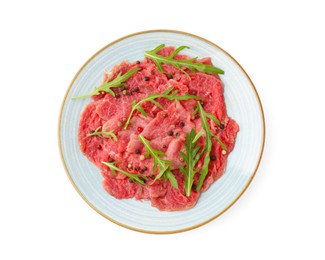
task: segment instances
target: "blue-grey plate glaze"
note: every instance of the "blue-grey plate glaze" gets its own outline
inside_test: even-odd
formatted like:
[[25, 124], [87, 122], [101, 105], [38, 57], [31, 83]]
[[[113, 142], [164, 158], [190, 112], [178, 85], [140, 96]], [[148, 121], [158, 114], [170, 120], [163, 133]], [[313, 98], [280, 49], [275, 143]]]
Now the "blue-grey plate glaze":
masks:
[[[257, 170], [263, 151], [265, 135], [265, 127], [263, 111], [256, 89], [248, 76], [240, 65], [225, 51], [213, 43], [200, 37], [183, 32], [163, 30], [141, 32], [127, 36], [108, 45], [99, 51], [84, 64], [75, 77], [70, 85], [63, 102], [59, 122], [59, 143], [63, 164], [72, 183], [78, 192], [89, 205], [104, 217], [124, 227], [139, 231], [151, 233], [172, 233], [188, 230], [204, 224], [216, 218], [236, 202], [249, 185]], [[228, 115], [236, 120], [240, 128], [234, 149], [228, 158], [226, 170], [223, 176], [201, 195], [195, 207], [186, 211], [172, 212], [162, 212], [151, 206], [149, 201], [139, 201], [132, 199], [118, 200], [108, 194], [102, 187], [102, 177], [98, 169], [81, 153], [78, 143], [78, 127], [80, 114], [87, 103], [91, 102], [91, 98], [85, 99], [71, 100], [72, 97], [89, 93], [101, 83], [104, 70], [108, 71], [115, 65], [125, 60], [134, 61], [144, 59], [144, 51], [152, 49], [162, 43], [169, 45], [178, 46], [185, 45], [191, 47], [181, 52], [190, 56], [211, 57], [214, 65], [223, 69], [226, 73], [220, 76], [224, 85], [224, 92]]]

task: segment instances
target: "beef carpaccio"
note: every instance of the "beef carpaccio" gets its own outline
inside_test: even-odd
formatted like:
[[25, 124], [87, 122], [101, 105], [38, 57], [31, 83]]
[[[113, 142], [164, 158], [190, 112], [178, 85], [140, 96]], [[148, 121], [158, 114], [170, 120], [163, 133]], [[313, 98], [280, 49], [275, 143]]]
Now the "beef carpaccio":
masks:
[[[178, 68], [170, 64], [161, 64], [162, 68], [149, 58], [145, 58], [141, 61], [125, 62], [117, 65], [109, 72], [104, 73], [103, 83], [109, 82], [135, 68], [140, 68], [120, 86], [110, 89], [115, 93], [100, 92], [92, 97], [92, 101], [84, 109], [80, 118], [78, 137], [81, 151], [86, 155], [88, 159], [98, 167], [103, 177], [103, 188], [111, 195], [118, 199], [125, 199], [134, 198], [138, 200], [150, 200], [152, 206], [165, 211], [185, 210], [194, 207], [201, 193], [208, 189], [210, 185], [221, 177], [225, 171], [227, 157], [234, 147], [236, 136], [239, 128], [236, 122], [227, 116], [222, 84], [219, 75], [190, 70], [184, 67]], [[181, 154], [186, 152], [186, 136], [193, 130], [198, 135], [197, 143], [200, 155], [195, 166], [196, 171], [192, 178], [191, 189], [186, 195], [185, 187], [186, 175], [179, 169], [189, 167]], [[178, 96], [194, 96], [199, 97], [182, 100], [163, 98], [158, 98], [151, 102], [141, 102], [140, 109], [132, 111], [134, 105], [151, 95], [165, 93], [169, 88]], [[207, 133], [203, 126], [202, 118], [197, 111], [198, 101], [208, 116], [206, 122], [212, 135], [210, 141], [206, 139]], [[164, 168], [160, 163], [156, 164], [153, 155], [148, 154], [148, 149], [140, 139], [140, 135], [146, 139], [153, 151], [159, 151], [158, 156], [169, 168]], [[164, 57], [170, 56], [176, 48], [170, 46], [160, 49], [158, 54]], [[203, 168], [207, 166], [205, 160], [208, 160], [208, 171], [199, 190], [197, 188]], [[209, 57], [193, 61], [212, 65]], [[173, 59], [178, 60], [190, 59], [184, 55], [177, 54]], [[212, 143], [208, 155], [205, 147], [208, 142]], [[173, 175], [172, 179], [165, 177], [167, 171]], [[120, 171], [108, 166], [108, 164], [120, 169]], [[132, 116], [126, 126], [131, 112]], [[103, 133], [109, 131], [112, 135]], [[212, 114], [218, 121], [213, 119]]]

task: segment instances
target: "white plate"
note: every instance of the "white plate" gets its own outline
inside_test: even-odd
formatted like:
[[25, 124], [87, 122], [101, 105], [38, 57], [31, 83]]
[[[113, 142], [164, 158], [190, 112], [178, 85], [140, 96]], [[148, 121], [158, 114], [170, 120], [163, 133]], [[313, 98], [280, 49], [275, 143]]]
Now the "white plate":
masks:
[[[195, 35], [176, 31], [159, 30], [136, 33], [125, 37], [110, 44], [99, 51], [84, 64], [73, 80], [63, 101], [59, 123], [59, 141], [62, 160], [72, 184], [87, 203], [100, 214], [115, 223], [134, 230], [151, 233], [172, 233], [188, 230], [204, 224], [216, 218], [236, 202], [249, 185], [257, 170], [263, 151], [265, 135], [265, 128], [263, 110], [256, 89], [248, 76], [240, 65], [226, 52], [215, 44]], [[81, 153], [78, 143], [78, 126], [80, 114], [87, 103], [91, 102], [91, 99], [70, 100], [72, 97], [92, 92], [94, 86], [98, 86], [101, 82], [104, 70], [109, 70], [115, 65], [125, 60], [134, 61], [144, 59], [144, 51], [152, 49], [162, 43], [178, 47], [184, 45], [191, 47], [181, 52], [190, 56], [211, 57], [214, 65], [223, 69], [226, 73], [221, 76], [224, 86], [224, 92], [228, 115], [236, 120], [240, 128], [234, 150], [229, 156], [226, 171], [223, 176], [201, 195], [195, 207], [189, 210], [176, 212], [162, 212], [151, 206], [149, 201], [142, 202], [132, 199], [118, 200], [108, 194], [102, 187], [102, 177], [98, 169]]]

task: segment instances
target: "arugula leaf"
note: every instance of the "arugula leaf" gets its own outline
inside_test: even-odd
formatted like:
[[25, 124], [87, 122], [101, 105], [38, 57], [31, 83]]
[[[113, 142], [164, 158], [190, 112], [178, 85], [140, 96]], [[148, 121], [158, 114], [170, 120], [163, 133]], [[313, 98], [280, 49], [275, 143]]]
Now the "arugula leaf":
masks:
[[168, 160], [161, 158], [166, 156], [166, 154], [161, 151], [153, 149], [150, 145], [150, 142], [145, 138], [141, 135], [139, 135], [139, 140], [144, 144], [146, 151], [146, 157], [147, 159], [150, 155], [152, 157], [154, 161], [153, 172], [156, 173], [157, 171], [157, 167], [159, 168], [159, 172], [151, 184], [152, 184], [158, 179], [159, 179], [164, 176], [165, 178], [169, 180], [171, 184], [174, 188], [178, 188], [178, 184], [176, 179], [174, 175], [171, 171], [171, 166], [172, 162]]
[[[220, 125], [220, 121], [213, 115], [209, 113], [205, 112], [200, 102], [197, 102], [197, 108], [195, 109], [195, 113], [199, 112], [202, 122], [202, 127], [204, 130], [206, 134], [206, 143], [205, 147], [203, 151], [205, 154], [203, 165], [201, 171], [196, 191], [197, 190], [198, 192], [201, 188], [206, 177], [208, 173], [208, 169], [210, 161], [210, 154], [212, 147], [212, 136], [218, 142], [223, 149], [227, 151], [227, 147], [216, 135], [212, 133], [206, 118], [213, 120], [216, 124]], [[201, 131], [196, 135], [198, 136], [202, 130], [201, 128]], [[199, 139], [194, 137], [194, 140]]]
[[191, 191], [194, 179], [194, 175], [199, 171], [199, 169], [195, 167], [201, 155], [203, 153], [198, 151], [202, 148], [198, 145], [196, 145], [196, 143], [199, 138], [202, 134], [198, 137], [198, 133], [197, 135], [193, 128], [189, 133], [186, 134], [186, 151], [185, 155], [181, 150], [180, 153], [181, 157], [182, 157], [186, 164], [186, 165], [185, 169], [181, 164], [179, 168], [180, 170], [184, 175], [185, 179], [185, 180], [184, 184], [186, 196], [190, 196]]
[[220, 121], [216, 118], [217, 117], [212, 114], [205, 112], [207, 118], [210, 118], [212, 120], [219, 126], [221, 125]]
[[181, 68], [184, 67], [189, 69], [193, 72], [196, 70], [207, 73], [216, 74], [224, 74], [224, 71], [221, 69], [211, 65], [207, 65], [199, 62], [195, 62], [197, 58], [197, 57], [185, 60], [177, 60], [173, 58], [183, 49], [190, 48], [187, 46], [181, 46], [174, 50], [174, 51], [170, 56], [166, 57], [157, 54], [158, 51], [165, 47], [165, 44], [161, 44], [152, 50], [148, 51], [146, 51], [144, 55], [155, 63], [159, 71], [164, 72], [165, 72], [162, 67], [162, 64], [170, 64], [181, 70], [185, 73], [188, 74]]
[[127, 129], [133, 114], [136, 110], [140, 112], [143, 116], [147, 116], [145, 111], [144, 110], [141, 106], [144, 102], [150, 102], [162, 109], [164, 108], [154, 99], [163, 98], [165, 98], [169, 100], [182, 100], [197, 99], [201, 99], [201, 97], [193, 95], [190, 95], [186, 94], [181, 96], [177, 96], [177, 90], [172, 91], [174, 87], [169, 87], [169, 88], [164, 91], [164, 92], [160, 94], [158, 93], [152, 94], [142, 99], [138, 102], [136, 103], [135, 99], [131, 104], [132, 108], [130, 114], [125, 124], [124, 129]]
[[115, 141], [118, 141], [118, 139], [116, 135], [115, 135], [113, 131], [108, 131], [107, 133], [106, 129], [107, 131], [106, 127], [103, 131], [99, 131], [100, 128], [102, 128], [102, 126], [99, 126], [96, 130], [90, 133], [86, 134], [86, 137], [95, 136], [99, 136], [101, 138], [111, 138]]
[[206, 112], [203, 109], [200, 103], [201, 102], [197, 102], [198, 107], [198, 111], [200, 115], [202, 122], [202, 126], [206, 134], [206, 144], [204, 150], [205, 154], [203, 164], [198, 182], [197, 189], [195, 190], [199, 191], [200, 190], [207, 175], [210, 161], [210, 154], [212, 147], [212, 139], [211, 141], [212, 134], [209, 126], [207, 120]]
[[219, 142], [220, 146], [226, 151], [227, 151], [227, 147], [217, 136], [213, 134], [212, 136], [214, 137], [217, 142]]
[[87, 95], [74, 97], [72, 99], [84, 98], [96, 95], [98, 95], [102, 92], [105, 92], [110, 94], [115, 97], [115, 93], [110, 89], [112, 88], [116, 88], [128, 85], [124, 82], [126, 81], [133, 75], [138, 71], [141, 69], [139, 68], [134, 68], [125, 73], [126, 74], [121, 75], [121, 72], [112, 80], [108, 82], [104, 82], [101, 86], [97, 87], [98, 88], [95, 87], [93, 92]]
[[121, 169], [116, 166], [115, 167], [115, 163], [103, 162], [102, 160], [102, 163], [110, 168], [113, 173], [116, 171], [117, 171], [125, 175], [131, 179], [131, 180], [136, 182], [142, 185], [144, 185], [146, 180], [147, 180], [147, 177], [143, 175], [139, 174], [133, 174], [125, 171]]

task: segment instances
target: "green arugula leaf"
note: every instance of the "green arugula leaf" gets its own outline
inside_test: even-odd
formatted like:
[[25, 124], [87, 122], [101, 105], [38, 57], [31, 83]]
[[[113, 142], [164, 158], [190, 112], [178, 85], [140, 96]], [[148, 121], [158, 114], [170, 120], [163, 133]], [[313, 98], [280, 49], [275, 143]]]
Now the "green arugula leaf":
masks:
[[138, 71], [141, 69], [139, 68], [135, 68], [130, 70], [129, 71], [122, 75], [121, 72], [112, 80], [108, 82], [105, 82], [100, 86], [96, 88], [93, 89], [95, 90], [91, 93], [87, 95], [74, 97], [71, 99], [76, 99], [89, 97], [91, 96], [98, 95], [102, 92], [105, 92], [110, 94], [115, 97], [115, 93], [111, 90], [111, 88], [115, 88], [122, 87], [128, 85], [124, 82], [126, 81]]
[[127, 129], [134, 112], [137, 110], [138, 111], [144, 116], [146, 116], [146, 114], [144, 110], [141, 106], [144, 102], [150, 102], [162, 109], [164, 108], [154, 99], [163, 98], [165, 98], [169, 100], [181, 100], [198, 99], [202, 99], [202, 98], [198, 96], [185, 94], [181, 96], [177, 96], [177, 90], [172, 91], [174, 87], [169, 87], [169, 88], [164, 91], [164, 92], [160, 94], [158, 93], [152, 94], [142, 99], [138, 102], [136, 103], [135, 99], [131, 104], [132, 108], [131, 111], [127, 120], [125, 124], [124, 129]]
[[[210, 154], [212, 147], [212, 136], [216, 140], [225, 151], [227, 151], [227, 147], [216, 135], [212, 133], [208, 123], [207, 118], [211, 119], [213, 121], [217, 124], [220, 125], [220, 121], [213, 115], [209, 113], [205, 112], [200, 102], [197, 102], [197, 108], [195, 109], [195, 113], [199, 112], [202, 122], [202, 127], [204, 130], [206, 134], [206, 144], [203, 152], [205, 152], [204, 160], [196, 190], [198, 191], [200, 190], [207, 175], [210, 161]], [[197, 136], [201, 136], [200, 132], [203, 130], [201, 128], [201, 130], [197, 135], [194, 139], [194, 140], [198, 140]]]
[[200, 135], [196, 134], [196, 133], [193, 128], [189, 133], [186, 134], [186, 151], [185, 155], [181, 150], [180, 153], [181, 157], [182, 157], [186, 164], [186, 165], [185, 169], [181, 164], [179, 168], [180, 170], [184, 175], [185, 179], [184, 185], [185, 191], [186, 196], [190, 196], [190, 195], [194, 180], [194, 176], [199, 170], [199, 169], [195, 167], [201, 155], [203, 153], [198, 151], [202, 148], [198, 145], [196, 145], [196, 142], [202, 134]]
[[99, 136], [101, 138], [111, 138], [115, 141], [118, 141], [118, 139], [116, 135], [115, 135], [113, 131], [108, 131], [108, 133], [106, 128], [102, 131], [100, 131], [98, 130], [102, 128], [102, 126], [99, 126], [96, 130], [90, 133], [86, 134], [86, 137], [95, 136]]
[[150, 155], [152, 157], [154, 161], [153, 172], [156, 173], [159, 167], [159, 171], [157, 175], [151, 184], [152, 184], [157, 180], [164, 176], [165, 178], [169, 180], [171, 184], [174, 188], [178, 188], [178, 184], [176, 179], [174, 175], [171, 171], [171, 166], [172, 162], [168, 160], [161, 158], [166, 156], [166, 154], [161, 151], [153, 149], [150, 145], [150, 142], [145, 138], [141, 135], [139, 135], [139, 140], [144, 144], [146, 151], [146, 157], [147, 159]]
[[117, 171], [125, 175], [130, 178], [130, 180], [134, 181], [142, 185], [145, 185], [145, 181], [147, 180], [147, 177], [143, 175], [139, 174], [136, 174], [130, 173], [121, 169], [114, 165], [117, 163], [102, 162], [102, 163], [110, 168], [113, 174]]
[[219, 126], [221, 125], [220, 121], [215, 117], [217, 116], [211, 115], [213, 114], [207, 113], [205, 112], [207, 118], [210, 118], [212, 120]]
[[204, 150], [205, 154], [202, 168], [200, 174], [199, 181], [198, 179], [197, 191], [201, 191], [200, 190], [207, 175], [210, 161], [210, 154], [212, 147], [212, 139], [211, 141], [212, 134], [209, 126], [207, 120], [206, 112], [204, 111], [200, 102], [197, 102], [198, 107], [198, 111], [200, 115], [202, 122], [202, 126], [206, 134], [206, 144]]
[[145, 57], [146, 57], [152, 60], [156, 65], [159, 71], [163, 72], [164, 73], [165, 72], [162, 67], [162, 64], [170, 64], [181, 70], [185, 73], [188, 74], [181, 68], [184, 67], [189, 69], [193, 72], [196, 70], [202, 72], [214, 74], [224, 74], [224, 71], [221, 69], [211, 65], [207, 65], [199, 62], [196, 62], [197, 58], [197, 57], [185, 60], [178, 60], [174, 59], [177, 54], [182, 50], [190, 47], [186, 46], [181, 46], [174, 50], [174, 51], [170, 56], [166, 57], [157, 54], [158, 51], [165, 47], [165, 44], [161, 44], [152, 50], [148, 51], [145, 52]]
[[217, 136], [213, 134], [212, 136], [214, 137], [217, 142], [219, 142], [220, 146], [226, 151], [227, 151], [227, 147]]

